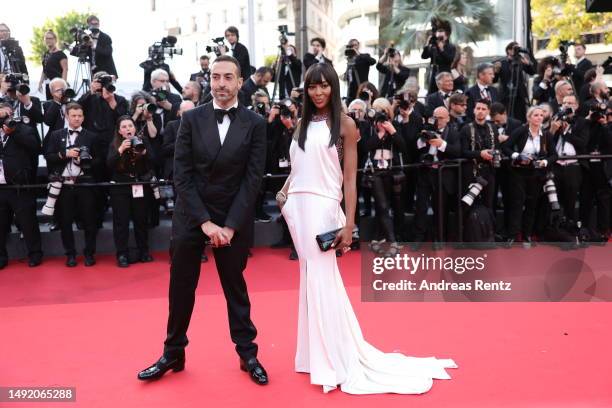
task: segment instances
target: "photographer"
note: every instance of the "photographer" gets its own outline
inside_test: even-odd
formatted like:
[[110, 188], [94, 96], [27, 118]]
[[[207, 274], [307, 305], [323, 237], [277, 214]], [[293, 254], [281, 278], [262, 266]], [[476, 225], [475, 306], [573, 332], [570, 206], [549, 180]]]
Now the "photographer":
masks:
[[468, 97], [464, 94], [458, 93], [454, 93], [448, 100], [450, 119], [448, 126], [456, 132], [460, 132], [464, 125], [470, 121], [466, 114], [468, 107]]
[[229, 44], [229, 48], [225, 45], [218, 47], [222, 55], [228, 54], [238, 60], [241, 72], [241, 76], [245, 82], [247, 78], [252, 72], [250, 61], [249, 52], [247, 48], [243, 44], [239, 42], [239, 32], [237, 28], [233, 26], [231, 26], [226, 29], [224, 34], [226, 40]]
[[446, 21], [434, 19], [431, 21], [432, 29], [432, 33], [429, 37], [427, 43], [424, 47], [421, 56], [422, 59], [431, 59], [430, 67], [428, 92], [431, 94], [438, 90], [436, 77], [441, 72], [451, 72], [451, 65], [455, 57], [457, 50], [456, 46], [449, 41], [451, 33], [450, 23]]
[[68, 65], [68, 60], [66, 54], [57, 47], [57, 35], [52, 30], [48, 30], [44, 35], [44, 40], [47, 50], [43, 56], [42, 65], [43, 69], [41, 75], [38, 86], [38, 91], [42, 93], [43, 83], [45, 84], [46, 99], [51, 100], [53, 96], [52, 95], [49, 88], [49, 82], [56, 78], [61, 78], [65, 81], [67, 79]]
[[155, 99], [155, 102], [158, 108], [155, 113], [155, 124], [158, 129], [163, 129], [166, 123], [177, 118], [177, 114], [181, 101], [181, 97], [170, 92], [169, 83], [169, 75], [164, 69], [156, 69], [151, 74], [151, 83], [152, 89], [150, 93]]
[[[373, 102], [373, 108], [376, 112], [372, 122], [373, 136], [369, 137], [366, 145], [372, 165], [370, 167], [370, 174], [363, 176], [369, 178], [374, 199], [378, 224], [382, 231], [383, 241], [390, 243], [389, 252], [385, 255], [394, 256], [398, 253], [399, 247], [397, 243], [399, 237], [404, 234], [404, 215], [401, 200], [402, 186], [404, 182], [404, 172], [400, 169], [392, 169], [392, 166], [400, 166], [405, 156], [406, 146], [404, 140], [396, 129], [397, 123], [393, 124], [393, 112], [388, 99], [380, 98]], [[372, 249], [376, 252], [380, 251], [380, 242], [372, 241]], [[393, 219], [390, 214], [392, 207], [393, 211]]]
[[587, 113], [594, 110], [592, 108], [603, 105], [607, 105], [610, 98], [609, 89], [606, 83], [602, 80], [598, 81], [594, 81], [590, 89], [591, 98], [588, 99], [584, 105], [584, 109]]
[[427, 95], [425, 101], [427, 109], [427, 117], [431, 116], [434, 110], [438, 107], [442, 106], [448, 109], [448, 100], [452, 94], [453, 87], [454, 87], [452, 75], [448, 72], [441, 72], [436, 75], [435, 81], [437, 85], [436, 87], [436, 91]]
[[266, 88], [268, 84], [272, 79], [273, 75], [273, 71], [269, 67], [261, 66], [249, 78], [245, 80], [239, 92], [238, 98], [243, 105], [247, 106], [251, 106], [252, 101], [251, 96], [258, 90], [264, 90], [267, 95], [267, 90]]
[[306, 53], [303, 58], [303, 63], [306, 71], [312, 65], [316, 63], [325, 63], [333, 65], [332, 61], [325, 56], [324, 53], [326, 47], [326, 43], [324, 39], [319, 37], [316, 37], [310, 40], [311, 51]]
[[546, 57], [539, 62], [537, 68], [537, 75], [534, 79], [532, 92], [534, 103], [539, 104], [545, 102], [553, 102], [555, 99], [555, 86], [557, 81], [554, 75], [554, 68], [558, 66], [558, 60], [554, 57]]
[[589, 99], [592, 97], [591, 92], [591, 87], [595, 82], [603, 80], [603, 67], [599, 66], [589, 69], [585, 74], [583, 84], [579, 90], [579, 103], [582, 105]]
[[462, 157], [470, 160], [464, 164], [462, 169], [464, 190], [477, 179], [481, 178], [486, 182], [478, 196], [485, 207], [493, 210], [495, 187], [495, 170], [493, 161], [495, 151], [499, 150], [499, 142], [497, 136], [498, 132], [492, 124], [486, 121], [490, 113], [490, 103], [488, 99], [483, 99], [476, 102], [474, 110], [474, 121], [464, 126], [460, 133]]
[[99, 19], [95, 16], [92, 15], [87, 18], [87, 23], [88, 27], [91, 32], [90, 51], [91, 70], [93, 75], [99, 72], [105, 72], [113, 76], [115, 80], [118, 78], [117, 72], [113, 58], [112, 40], [110, 36], [100, 30], [100, 24]]
[[376, 60], [367, 53], [363, 54], [359, 52], [360, 45], [359, 41], [355, 39], [350, 39], [345, 50], [345, 55], [347, 59], [347, 69], [345, 75], [344, 75], [347, 82], [347, 104], [357, 97], [357, 89], [361, 83], [368, 81], [370, 66], [376, 64]]
[[178, 113], [178, 119], [168, 122], [162, 133], [162, 146], [161, 153], [164, 163], [163, 178], [166, 180], [173, 180], [173, 168], [175, 144], [176, 138], [180, 124], [180, 119], [185, 111], [186, 111], [196, 108], [192, 101], [186, 100], [181, 103]]
[[47, 151], [45, 145], [47, 141], [47, 136], [53, 131], [65, 128], [67, 124], [66, 115], [66, 104], [72, 99], [67, 96], [68, 84], [61, 78], [55, 78], [49, 82], [48, 87], [52, 99], [45, 102], [43, 105], [44, 110], [43, 121], [49, 128], [47, 134], [43, 140], [43, 151]]
[[491, 104], [500, 101], [496, 87], [492, 86], [495, 74], [493, 65], [489, 63], [480, 63], [476, 69], [476, 84], [468, 89], [466, 93], [468, 97], [467, 115], [473, 121], [473, 113], [476, 101], [484, 99], [488, 100]]
[[[450, 118], [448, 110], [444, 107], [437, 107], [433, 113], [433, 124], [429, 125], [418, 137], [416, 141], [419, 157], [419, 162], [425, 164], [417, 169], [416, 207], [415, 212], [415, 230], [414, 243], [424, 242], [427, 230], [428, 218], [427, 214], [430, 201], [433, 211], [434, 237], [433, 241], [439, 243], [447, 241], [447, 226], [449, 211], [449, 201], [456, 197], [458, 189], [456, 169], [445, 169], [442, 173], [442, 186], [438, 180], [443, 161], [449, 159], [455, 159], [460, 157], [461, 147], [459, 136], [449, 124]], [[439, 215], [442, 215], [442, 236], [439, 235]], [[442, 214], [438, 214], [441, 208]]]
[[16, 40], [11, 37], [11, 33], [9, 28], [5, 23], [0, 23], [0, 73], [17, 73], [28, 74], [28, 72], [23, 51]]
[[176, 79], [169, 66], [165, 61], [166, 56], [173, 58], [174, 55], [182, 55], [183, 51], [179, 48], [174, 48], [177, 42], [177, 38], [173, 36], [166, 36], [161, 39], [161, 41], [156, 42], [148, 48], [148, 59], [138, 65], [144, 70], [144, 78], [142, 90], [149, 93], [152, 89], [151, 76], [154, 71], [160, 69], [164, 70], [168, 75], [170, 84], [180, 93], [182, 92], [182, 88]]
[[372, 102], [380, 97], [379, 92], [375, 85], [369, 82], [364, 82], [360, 84], [357, 90], [357, 98], [365, 102], [367, 106], [367, 110], [371, 108]]
[[194, 81], [190, 81], [184, 85], [182, 92], [183, 101], [187, 100], [193, 102], [195, 106], [199, 106], [202, 102], [202, 89], [198, 82]]
[[569, 95], [573, 95], [574, 93], [572, 86], [570, 82], [566, 80], [558, 80], [554, 86], [555, 96], [553, 100], [549, 101], [549, 102], [554, 114], [555, 113], [559, 112], [561, 106], [565, 97]]
[[526, 115], [528, 123], [513, 131], [507, 142], [501, 145], [505, 155], [512, 159], [509, 182], [511, 187], [510, 205], [503, 209], [510, 214], [506, 234], [506, 241], [509, 246], [514, 242], [519, 232], [522, 232], [522, 238], [523, 242], [530, 245], [532, 241], [538, 203], [543, 194], [543, 187], [546, 180], [546, 170], [557, 159], [552, 136], [549, 132], [542, 129], [542, 124], [544, 117], [544, 111], [539, 107], [530, 107]]
[[579, 220], [576, 205], [582, 179], [582, 167], [586, 165], [586, 161], [580, 163], [574, 159], [564, 159], [563, 156], [571, 156], [585, 154], [589, 137], [589, 123], [583, 118], [575, 116], [579, 106], [576, 96], [572, 94], [564, 97], [562, 106], [551, 122], [550, 130], [554, 137], [554, 146], [559, 158], [553, 166], [554, 175], [560, 203], [567, 219], [576, 227]]
[[[0, 104], [0, 156], [0, 185], [9, 185], [16, 186], [34, 183], [31, 157], [40, 154], [40, 143], [31, 127], [25, 125], [12, 120], [14, 112], [10, 104], [4, 102]], [[24, 237], [29, 259], [28, 266], [33, 267], [40, 265], [42, 261], [41, 239], [39, 227], [36, 215], [36, 199], [33, 189], [0, 188], [0, 270], [8, 265], [8, 256], [6, 248], [7, 237], [11, 230], [11, 213], [14, 215]]]
[[300, 85], [302, 73], [302, 62], [297, 56], [297, 50], [292, 44], [284, 43], [281, 58], [281, 64], [276, 63], [274, 67], [280, 67], [280, 73], [278, 73], [279, 98], [283, 99], [290, 94], [292, 89]]
[[[610, 226], [610, 215], [612, 195], [612, 159], [603, 160], [595, 158], [589, 160], [588, 166], [584, 167], [584, 181], [581, 186], [580, 195], [580, 217], [583, 227], [587, 229], [589, 242], [600, 243], [607, 243]], [[612, 104], [609, 102], [600, 106], [592, 105], [589, 115], [590, 129], [590, 135], [586, 151], [592, 155], [612, 155]], [[593, 211], [596, 204], [596, 225], [592, 227], [591, 220]]]
[[145, 65], [144, 70], [145, 68], [144, 75], [142, 91], [149, 92], [153, 89], [151, 82], [151, 76], [154, 71], [158, 69], [165, 71], [168, 75], [168, 82], [180, 93], [182, 93], [183, 89], [179, 82], [177, 81], [175, 76], [170, 69], [169, 65], [165, 63], [159, 63], [152, 65], [154, 64]]
[[572, 79], [576, 90], [579, 91], [585, 82], [585, 75], [588, 70], [594, 67], [592, 62], [585, 56], [586, 50], [586, 45], [582, 43], [574, 43], [574, 54], [576, 61], [575, 65], [571, 65], [570, 67], [572, 74]]
[[506, 58], [500, 61], [495, 61], [494, 66], [496, 75], [494, 82], [500, 82], [500, 101], [506, 106], [509, 116], [522, 121], [526, 116], [526, 109], [529, 104], [527, 88], [528, 76], [536, 73], [535, 59], [531, 56], [530, 52], [520, 47], [518, 43], [513, 41], [506, 46]]
[[376, 69], [384, 76], [380, 93], [380, 97], [391, 98], [396, 94], [396, 91], [402, 88], [410, 74], [409, 68], [403, 66], [401, 55], [399, 51], [392, 47], [388, 47], [383, 54], [376, 65]]
[[202, 97], [200, 98], [202, 103], [206, 103], [206, 99], [210, 94], [211, 90], [210, 86], [211, 80], [210, 75], [211, 75], [209, 66], [210, 60], [207, 55], [202, 55], [200, 58], [200, 66], [201, 68], [199, 72], [190, 75], [190, 81], [195, 81], [200, 85]]
[[[129, 267], [128, 237], [130, 220], [133, 224], [135, 237], [139, 253], [138, 260], [142, 262], [150, 262], [154, 260], [149, 253], [147, 214], [147, 196], [151, 194], [151, 186], [147, 184], [118, 185], [110, 189], [111, 203], [113, 214], [113, 235], [116, 249], [117, 263], [118, 267]], [[115, 182], [134, 182], [151, 180], [151, 174], [154, 158], [148, 141], [137, 136], [134, 121], [128, 116], [121, 116], [117, 122], [116, 132], [107, 157], [107, 165], [112, 173], [111, 180]]]
[[66, 106], [68, 128], [54, 131], [47, 135], [47, 147], [45, 151], [45, 159], [47, 163], [50, 180], [60, 178], [62, 185], [56, 204], [61, 232], [61, 237], [67, 259], [66, 266], [71, 267], [77, 266], [75, 242], [72, 226], [76, 215], [84, 227], [85, 237], [85, 246], [84, 250], [85, 266], [92, 266], [96, 263], [95, 259], [97, 227], [95, 208], [96, 195], [91, 187], [77, 187], [73, 185], [85, 182], [94, 182], [91, 170], [94, 161], [98, 162], [102, 159], [91, 155], [95, 137], [93, 133], [82, 128], [84, 117], [82, 107], [75, 103], [71, 103]]
[[[367, 146], [369, 138], [373, 136], [371, 131], [372, 127], [366, 116], [366, 112], [368, 109], [366, 102], [360, 99], [355, 99], [348, 105], [348, 114], [356, 123], [360, 133], [360, 138], [357, 145], [358, 151], [358, 158], [357, 165], [358, 169], [363, 169], [367, 160], [368, 154]], [[356, 213], [356, 223], [358, 223], [361, 216], [371, 216], [372, 212], [371, 199], [371, 187], [365, 186], [363, 180], [364, 172], [357, 172], [357, 196], [363, 198], [365, 214]]]

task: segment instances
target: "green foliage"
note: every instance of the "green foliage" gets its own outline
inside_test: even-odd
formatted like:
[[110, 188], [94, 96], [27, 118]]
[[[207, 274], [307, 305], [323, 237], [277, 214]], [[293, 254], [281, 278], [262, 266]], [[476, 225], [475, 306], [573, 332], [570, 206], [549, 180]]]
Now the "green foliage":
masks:
[[534, 36], [541, 38], [551, 38], [547, 49], [554, 49], [558, 47], [561, 40], [570, 40], [579, 41], [581, 34], [592, 33], [605, 32], [605, 44], [612, 43], [612, 13], [586, 13], [585, 0], [532, 0], [532, 17], [533, 21], [532, 28]]
[[82, 13], [75, 11], [70, 11], [64, 15], [51, 19], [46, 20], [43, 25], [37, 27], [33, 27], [33, 36], [31, 40], [32, 54], [28, 59], [38, 65], [41, 64], [43, 55], [48, 50], [44, 43], [44, 34], [50, 29], [54, 31], [58, 37], [58, 48], [62, 49], [66, 46], [63, 44], [71, 44], [74, 40], [74, 36], [68, 31], [76, 25], [85, 25], [87, 17], [93, 13], [89, 11]]
[[391, 22], [383, 31], [383, 42], [394, 42], [399, 48], [408, 49], [420, 48], [424, 43], [426, 33], [430, 28], [430, 22], [432, 18], [436, 18], [449, 21], [451, 25], [453, 42], [460, 43], [474, 42], [483, 39], [487, 36], [497, 34], [500, 22], [494, 7], [489, 0], [396, 0], [393, 9], [393, 16]]

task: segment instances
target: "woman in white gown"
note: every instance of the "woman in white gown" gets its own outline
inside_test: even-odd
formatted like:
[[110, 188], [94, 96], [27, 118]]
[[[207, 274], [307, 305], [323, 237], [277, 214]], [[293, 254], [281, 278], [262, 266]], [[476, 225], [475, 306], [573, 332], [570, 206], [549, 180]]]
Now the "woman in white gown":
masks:
[[[316, 244], [315, 235], [342, 227], [335, 241], [335, 249], [347, 250], [350, 244], [356, 205], [357, 144], [359, 133], [352, 119], [342, 113], [338, 77], [330, 64], [315, 64], [306, 73], [304, 86], [305, 91], [303, 116], [290, 147], [291, 173], [277, 197], [282, 213], [286, 220], [299, 257], [300, 271], [299, 310], [295, 368], [297, 372], [310, 373], [311, 384], [322, 385], [325, 393], [340, 386], [342, 391], [352, 394], [390, 393], [415, 394], [427, 392], [431, 387], [434, 379], [451, 379], [444, 368], [457, 368], [452, 359], [418, 358], [396, 353], [383, 353], [365, 341], [341, 279], [334, 249], [323, 253]], [[343, 179], [347, 219], [341, 208]]]

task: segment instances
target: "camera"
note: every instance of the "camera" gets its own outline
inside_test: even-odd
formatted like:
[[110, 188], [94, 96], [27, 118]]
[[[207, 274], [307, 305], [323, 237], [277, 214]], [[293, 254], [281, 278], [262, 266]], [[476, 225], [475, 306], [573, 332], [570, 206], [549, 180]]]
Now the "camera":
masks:
[[500, 150], [496, 149], [494, 149], [491, 151], [492, 159], [492, 166], [495, 168], [500, 168], [501, 166], [501, 154]]
[[596, 103], [591, 106], [590, 110], [591, 114], [590, 115], [591, 121], [595, 122], [600, 120], [602, 118], [606, 117], [607, 111], [607, 104], [605, 103]]
[[416, 99], [413, 95], [409, 95], [409, 96], [408, 100], [406, 100], [404, 95], [405, 94], [401, 93], [394, 96], [394, 99], [399, 101], [399, 108], [403, 110], [407, 110], [411, 108], [410, 107], [416, 103]]
[[294, 36], [295, 34], [288, 31], [288, 26], [286, 25], [279, 25], [278, 28], [279, 33], [280, 31], [280, 35], [279, 40], [282, 46], [286, 45], [288, 42], [287, 36]]
[[156, 42], [151, 46], [149, 47], [148, 52], [149, 57], [151, 60], [163, 62], [166, 56], [171, 58], [175, 55], [183, 55], [183, 50], [180, 48], [176, 48], [177, 38], [173, 36], [168, 36], [162, 38], [160, 42]]
[[349, 59], [350, 59], [354, 58], [357, 54], [356, 50], [351, 46], [350, 45], [346, 45], [344, 55]]
[[145, 150], [145, 146], [143, 140], [136, 136], [132, 136], [131, 138], [130, 136], [130, 144], [131, 142], [130, 148], [134, 150], [137, 153], [141, 153]]
[[553, 116], [553, 120], [558, 120], [566, 122], [570, 122], [572, 119], [572, 115], [574, 114], [574, 110], [572, 108], [568, 107], [566, 108], [562, 108]]
[[86, 61], [90, 58], [91, 44], [92, 37], [93, 31], [88, 28], [78, 25], [76, 25], [69, 29], [69, 33], [73, 35], [74, 41], [74, 45], [71, 50], [73, 53], [73, 55], [76, 55], [80, 62]]
[[102, 87], [103, 88], [112, 93], [116, 91], [116, 88], [113, 83], [113, 77], [110, 75], [102, 75], [95, 80], [100, 83]]
[[551, 206], [551, 209], [556, 211], [560, 209], [560, 205], [558, 199], [556, 187], [554, 180], [554, 175], [551, 171], [546, 174], [546, 181], [543, 187], [543, 190], [546, 195]]
[[145, 111], [149, 112], [151, 114], [155, 113], [157, 109], [157, 107], [155, 104], [149, 103], [144, 103], [146, 104], [138, 105], [138, 107], [140, 107]]
[[435, 139], [439, 137], [439, 135], [436, 131], [424, 129], [425, 130], [422, 130], [420, 134], [420, 138], [427, 142], [428, 141]]
[[386, 112], [377, 112], [374, 114], [373, 121], [376, 123], [382, 123], [388, 121], [389, 121], [389, 117]]
[[79, 149], [79, 155], [80, 167], [84, 170], [89, 169], [91, 168], [92, 158], [91, 154], [88, 147], [86, 146], [80, 146]]
[[293, 117], [291, 112], [290, 107], [293, 106], [293, 102], [291, 99], [287, 98], [283, 100], [282, 100], [278, 106], [279, 106], [280, 112], [280, 116], [282, 117], [289, 118]]
[[19, 123], [24, 123], [23, 118], [21, 117], [10, 117], [10, 116], [5, 118], [3, 124], [9, 131], [10, 132], [14, 131]]
[[155, 89], [150, 92], [151, 96], [153, 96], [155, 98], [156, 102], [161, 102], [167, 100], [168, 95], [167, 91], [166, 91], [162, 89]]
[[66, 104], [72, 102], [76, 96], [76, 92], [72, 89], [71, 88], [67, 88], [67, 89], [63, 91], [62, 96], [61, 102], [62, 104]]
[[561, 40], [563, 41], [560, 41], [559, 51], [560, 51], [563, 57], [563, 54], [566, 58], [564, 59], [567, 59], [567, 55], [569, 47], [575, 45], [575, 42], [566, 40]]
[[27, 74], [19, 73], [12, 73], [7, 75], [6, 74], [4, 81], [10, 84], [8, 90], [11, 91], [16, 91], [24, 95], [28, 94], [30, 91], [29, 85], [28, 87], [29, 78]]
[[358, 98], [359, 99], [364, 101], [367, 102], [370, 100], [370, 94], [368, 92], [364, 91], [363, 91], [359, 93]]
[[469, 184], [468, 191], [462, 198], [461, 201], [471, 207], [475, 201], [482, 191], [488, 184], [487, 180], [480, 176], [478, 176], [474, 182]]
[[206, 46], [206, 53], [210, 53], [214, 52], [217, 57], [221, 55], [221, 53], [219, 47], [224, 45], [224, 37], [218, 37], [211, 40], [211, 42], [215, 44]]
[[393, 47], [388, 48], [387, 53], [389, 58], [394, 58], [396, 53], [396, 49], [392, 46]]
[[265, 117], [267, 113], [266, 110], [266, 104], [262, 102], [259, 102], [255, 104], [254, 109], [255, 112], [264, 117]]

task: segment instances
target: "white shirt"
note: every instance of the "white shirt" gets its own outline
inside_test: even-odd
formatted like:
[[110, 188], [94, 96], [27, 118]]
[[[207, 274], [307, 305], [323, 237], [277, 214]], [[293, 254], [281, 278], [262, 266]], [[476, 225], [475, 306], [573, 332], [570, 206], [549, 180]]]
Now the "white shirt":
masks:
[[[438, 161], [437, 154], [438, 151], [444, 152], [448, 143], [444, 140], [443, 139], [442, 145], [438, 148], [425, 142], [420, 138], [418, 138], [417, 141], [417, 149], [421, 149], [429, 145], [429, 149], [428, 154], [432, 155], [434, 157], [434, 161]], [[442, 135], [445, 129], [445, 128], [437, 130]]]
[[[4, 171], [3, 164], [2, 160], [0, 160], [0, 184], [7, 184], [5, 177]], [[0, 138], [2, 142], [3, 146], [5, 146], [4, 145], [8, 139], [8, 135], [5, 135], [4, 131], [0, 128]], [[6, 141], [5, 139], [6, 136]]]
[[[220, 138], [220, 142], [222, 146], [223, 144], [225, 139], [229, 128], [231, 123], [231, 121], [228, 115], [224, 115], [223, 122], [221, 123], [216, 122], [217, 124]], [[213, 98], [213, 108], [216, 109], [224, 109], [222, 108], [216, 104], [215, 100]], [[236, 101], [233, 106], [229, 108], [228, 109], [228, 110], [232, 108], [232, 107], [236, 108], [238, 107], [238, 101], [236, 98]]]
[[522, 154], [526, 155], [537, 156], [540, 151], [541, 139], [542, 135], [542, 131], [540, 128], [538, 135], [533, 137], [530, 130], [529, 135], [522, 151]]
[[[557, 143], [556, 150], [559, 155], [572, 156], [576, 155], [576, 150], [572, 143], [566, 141], [565, 138], [568, 133], [572, 134], [571, 133], [571, 127], [568, 127], [568, 129], [559, 139]], [[568, 165], [573, 163], [577, 163], [577, 160], [558, 160], [557, 163], [561, 165]]]
[[477, 82], [477, 83], [481, 97], [484, 99], [490, 99], [490, 93], [488, 89], [486, 90], [484, 89], [489, 87], [485, 85], [480, 84], [482, 83]]
[[[62, 174], [63, 177], [77, 177], [82, 174], [80, 166], [76, 163], [74, 158], [68, 162]], [[77, 133], [71, 133], [74, 131], [82, 132], [82, 127], [78, 127], [80, 128], [74, 129], [67, 128], [68, 134], [66, 141], [66, 147], [74, 146], [77, 137]]]

